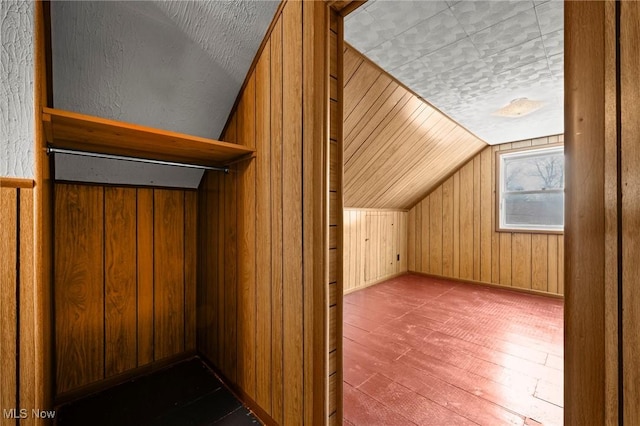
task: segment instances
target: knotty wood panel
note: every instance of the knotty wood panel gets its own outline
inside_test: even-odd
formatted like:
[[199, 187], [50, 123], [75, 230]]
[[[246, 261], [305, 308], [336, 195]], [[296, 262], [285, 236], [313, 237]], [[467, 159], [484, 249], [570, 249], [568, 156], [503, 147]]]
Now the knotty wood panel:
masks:
[[344, 194], [345, 206], [356, 208], [388, 208], [397, 209], [410, 208], [434, 189], [436, 184], [486, 146], [484, 142], [445, 116], [406, 88], [352, 47], [347, 45], [344, 55], [344, 144], [345, 148], [344, 169]]
[[197, 195], [194, 191], [125, 188], [79, 185], [55, 184], [55, 247], [54, 292], [55, 306], [56, 394], [60, 395], [123, 373], [129, 373], [144, 365], [183, 353], [185, 349], [194, 348], [195, 319], [195, 256]]
[[564, 136], [560, 135], [485, 148], [410, 210], [408, 214], [409, 224], [409, 270], [436, 275], [515, 287], [555, 294], [564, 294], [563, 266], [562, 236], [550, 234], [508, 233], [495, 231], [495, 151], [509, 149], [515, 145], [519, 147], [562, 142]]
[[408, 211], [385, 211], [349, 209], [345, 209], [344, 220], [344, 239], [343, 278], [345, 294], [364, 288], [407, 271], [408, 267], [408, 227]]
[[[329, 110], [330, 82], [328, 56], [324, 56], [329, 47], [328, 5], [320, 2], [285, 2], [278, 12], [255, 61], [256, 67], [250, 71], [220, 140], [257, 148], [255, 158], [237, 164], [229, 175], [207, 173], [199, 190], [200, 207], [199, 218], [200, 279], [198, 290], [197, 346], [234, 388], [265, 420], [280, 424], [318, 424], [328, 416], [329, 320], [330, 286], [329, 241], [332, 234], [329, 224], [331, 207], [337, 232], [339, 215], [337, 191], [340, 178], [336, 172], [330, 173], [331, 143], [336, 148], [336, 161], [339, 157], [340, 125], [333, 125], [334, 142], [330, 143]], [[340, 115], [340, 91], [336, 90], [331, 116]]]

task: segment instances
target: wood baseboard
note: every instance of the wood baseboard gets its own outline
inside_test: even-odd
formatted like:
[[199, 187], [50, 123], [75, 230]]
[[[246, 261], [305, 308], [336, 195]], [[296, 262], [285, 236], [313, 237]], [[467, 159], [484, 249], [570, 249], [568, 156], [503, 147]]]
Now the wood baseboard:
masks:
[[371, 282], [354, 288], [348, 289], [343, 292], [343, 295], [346, 295], [356, 291], [364, 289], [383, 282], [409, 273], [409, 271], [402, 271], [376, 280]]
[[177, 363], [193, 358], [198, 355], [195, 350], [181, 353], [125, 372], [109, 378], [56, 395], [54, 399], [54, 406], [59, 406], [87, 396], [99, 392], [126, 382], [138, 376], [146, 375], [165, 368]]
[[560, 294], [546, 292], [538, 290], [515, 287], [492, 283], [481, 281], [472, 280], [450, 277], [434, 274], [426, 273], [415, 271], [409, 271], [406, 273], [410, 274], [419, 275], [431, 278], [438, 279], [461, 282], [463, 283], [495, 288], [518, 292], [542, 296], [565, 300], [564, 299], [564, 295]]

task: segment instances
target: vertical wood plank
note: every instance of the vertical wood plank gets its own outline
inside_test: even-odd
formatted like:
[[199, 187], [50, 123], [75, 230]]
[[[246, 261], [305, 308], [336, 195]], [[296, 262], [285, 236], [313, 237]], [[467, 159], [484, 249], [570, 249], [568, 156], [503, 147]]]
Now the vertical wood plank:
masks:
[[480, 158], [480, 154], [473, 157], [473, 280], [480, 280], [481, 276], [481, 243], [480, 239], [481, 235], [481, 190], [480, 185], [481, 181]]
[[547, 286], [547, 290], [551, 293], [558, 293], [558, 280], [559, 276], [558, 269], [558, 235], [548, 235], [548, 259]]
[[56, 380], [57, 393], [61, 393], [74, 388], [100, 380], [104, 377], [104, 278], [103, 255], [104, 251], [103, 228], [103, 188], [98, 186], [68, 185], [56, 184], [55, 189], [55, 264], [54, 273]]
[[442, 237], [443, 239], [442, 224], [443, 220], [442, 215], [442, 186], [438, 186], [431, 194], [429, 197], [430, 221], [430, 248], [429, 252], [430, 256], [429, 265], [429, 272], [433, 274], [441, 275], [443, 262], [442, 257]]
[[179, 353], [184, 350], [184, 199], [182, 191], [154, 189], [154, 196], [154, 359], [159, 360]]
[[500, 232], [500, 284], [511, 286], [512, 282], [512, 278], [511, 274], [512, 270], [512, 234], [503, 232]]
[[[256, 164], [257, 160], [240, 163], [238, 169], [237, 203], [238, 251], [237, 263], [238, 267], [238, 307], [237, 334], [238, 360], [237, 381], [239, 386], [252, 398], [256, 398], [256, 302]], [[256, 147], [256, 78], [254, 70], [249, 79], [238, 107], [238, 142], [244, 146]]]
[[453, 182], [453, 269], [452, 276], [456, 278], [460, 276], [460, 201], [461, 197], [460, 192], [460, 171], [458, 171], [452, 176]]
[[453, 198], [454, 194], [453, 187], [453, 179], [449, 177], [442, 185], [442, 274], [451, 277], [453, 276], [453, 238], [454, 203]]
[[137, 298], [136, 283], [137, 279], [136, 250], [136, 190], [131, 188], [105, 187], [104, 192], [104, 198], [105, 278], [105, 377], [109, 377], [136, 367], [137, 363], [137, 333], [136, 326]]
[[491, 227], [492, 231], [491, 236], [491, 275], [493, 283], [500, 283], [500, 233], [496, 232], [496, 216], [498, 213], [496, 209], [496, 198], [497, 194], [496, 189], [496, 153], [498, 150], [498, 146], [491, 146], [491, 183], [492, 187], [491, 198]]
[[271, 293], [272, 307], [270, 320], [271, 324], [271, 357], [272, 361], [271, 382], [272, 418], [279, 423], [283, 423], [283, 383], [284, 379], [283, 364], [283, 242], [282, 188], [283, 152], [282, 146], [283, 140], [283, 95], [282, 56], [283, 52], [282, 39], [282, 16], [275, 23], [269, 42], [270, 54], [270, 104], [271, 118], [270, 122], [271, 156], [270, 166], [271, 192]]
[[421, 233], [421, 241], [422, 245], [421, 250], [422, 250], [421, 255], [422, 258], [421, 263], [421, 272], [428, 273], [430, 272], [430, 200], [430, 196], [421, 201], [421, 208], [422, 218], [421, 222], [422, 226]]
[[[2, 255], [0, 259], [0, 320], [2, 325], [0, 329], [0, 360], [3, 372], [0, 376], [0, 407], [9, 409], [17, 407], [16, 394], [18, 388], [17, 377], [16, 350], [17, 322], [17, 276], [16, 272], [18, 240], [18, 190], [11, 188], [0, 187], [0, 236], [0, 251]], [[3, 424], [9, 424], [8, 420], [3, 420]]]
[[517, 234], [513, 234], [512, 245], [512, 285], [517, 287], [529, 289], [531, 288], [531, 234], [515, 233]]
[[408, 222], [407, 245], [408, 269], [410, 271], [416, 271], [415, 261], [416, 251], [416, 208], [415, 206], [408, 212]]
[[558, 259], [557, 263], [558, 267], [558, 291], [557, 289], [558, 294], [565, 294], [565, 271], [564, 267], [565, 263], [565, 244], [563, 235], [558, 235]]
[[460, 241], [459, 245], [460, 257], [460, 278], [467, 279], [473, 279], [474, 269], [474, 199], [473, 188], [474, 188], [473, 179], [474, 175], [473, 160], [460, 169]]
[[272, 252], [266, 248], [271, 247], [271, 148], [271, 102], [270, 95], [271, 85], [270, 42], [267, 41], [264, 50], [259, 59], [256, 68], [256, 148], [257, 152], [256, 165], [256, 226], [256, 336], [256, 402], [262, 407], [271, 410], [271, 322], [266, 320], [271, 318], [271, 276]]
[[302, 150], [302, 63], [300, 54], [302, 47], [302, 3], [292, 2], [287, 4], [283, 11], [283, 149], [283, 175], [283, 216], [287, 221], [287, 226], [283, 227], [283, 249], [285, 261], [283, 271], [283, 324], [287, 324], [283, 329], [283, 360], [286, 373], [283, 389], [284, 399], [283, 404], [284, 424], [299, 424], [303, 422], [303, 335], [302, 266], [301, 262], [302, 244], [302, 195], [301, 191], [302, 169], [301, 154]]
[[492, 152], [491, 147], [486, 147], [480, 154], [480, 178], [479, 187], [480, 197], [480, 204], [478, 213], [480, 217], [480, 280], [486, 282], [491, 282], [492, 278], [492, 228], [493, 220], [492, 211], [492, 200], [494, 181], [492, 178]]
[[423, 251], [422, 242], [423, 238], [422, 237], [423, 228], [422, 221], [422, 202], [420, 202], [414, 207], [416, 216], [416, 223], [415, 227], [416, 231], [415, 256], [415, 267], [417, 272], [422, 272], [422, 255]]
[[544, 291], [548, 291], [547, 283], [548, 265], [548, 236], [543, 234], [535, 234], [530, 237], [532, 238], [531, 245], [531, 288], [535, 290]]
[[[19, 347], [20, 365], [18, 381], [20, 394], [18, 398], [20, 407], [37, 407], [36, 395], [40, 382], [36, 374], [37, 355], [36, 348], [38, 344], [36, 337], [38, 332], [35, 318], [38, 297], [41, 297], [36, 290], [36, 277], [34, 269], [34, 191], [30, 188], [20, 188], [18, 196], [20, 200], [19, 209], [19, 239], [20, 243], [19, 258], [19, 272], [20, 276], [19, 283], [20, 304], [18, 321], [20, 338]], [[36, 424], [36, 419], [26, 419], [25, 425]], [[4, 213], [0, 202], [0, 222], [4, 221]], [[0, 229], [0, 235], [8, 235], [4, 233]], [[0, 397], [0, 406], [2, 406], [2, 397]], [[0, 270], [5, 271], [2, 264]], [[1, 249], [1, 253], [8, 253]], [[3, 320], [1, 324], [7, 324]]]
[[184, 346], [185, 351], [196, 350], [196, 309], [197, 301], [196, 297], [197, 273], [197, 209], [198, 201], [197, 192], [185, 190], [184, 195], [184, 288], [185, 305]]
[[153, 189], [141, 188], [137, 190], [137, 231], [137, 248], [136, 252], [137, 260], [137, 330], [138, 338], [137, 365], [141, 366], [153, 362], [154, 334], [153, 322], [154, 318], [154, 264], [153, 257], [154, 253], [153, 210]]

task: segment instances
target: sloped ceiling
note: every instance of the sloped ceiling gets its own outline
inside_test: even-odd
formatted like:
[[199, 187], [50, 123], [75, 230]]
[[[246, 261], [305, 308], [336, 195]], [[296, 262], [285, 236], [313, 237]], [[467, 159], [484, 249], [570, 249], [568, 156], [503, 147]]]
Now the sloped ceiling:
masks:
[[[564, 132], [563, 111], [564, 88], [563, 77], [563, 2], [558, 0], [428, 1], [404, 1], [370, 0], [345, 19], [345, 40], [422, 97], [490, 144], [494, 144], [558, 134]], [[525, 116], [510, 118], [493, 115], [497, 111], [519, 97], [543, 102], [542, 108]]]
[[414, 94], [353, 48], [347, 47], [344, 54], [344, 203], [345, 207], [370, 208], [409, 208], [429, 193], [434, 186], [483, 148], [487, 144]]
[[239, 90], [280, 1], [229, 1], [53, 1], [51, 9], [54, 107], [71, 111], [210, 138], [219, 137]]

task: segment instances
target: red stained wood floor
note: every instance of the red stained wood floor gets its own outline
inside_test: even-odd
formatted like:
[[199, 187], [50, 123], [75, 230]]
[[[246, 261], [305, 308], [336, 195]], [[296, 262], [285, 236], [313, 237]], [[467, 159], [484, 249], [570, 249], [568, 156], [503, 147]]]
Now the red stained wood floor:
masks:
[[344, 296], [344, 423], [348, 425], [528, 425], [561, 425], [563, 416], [563, 301], [558, 299], [408, 274]]

